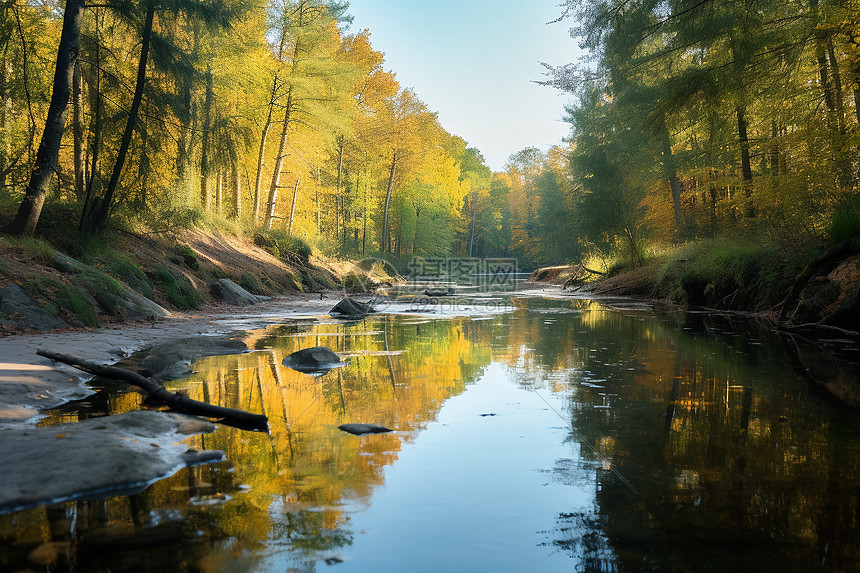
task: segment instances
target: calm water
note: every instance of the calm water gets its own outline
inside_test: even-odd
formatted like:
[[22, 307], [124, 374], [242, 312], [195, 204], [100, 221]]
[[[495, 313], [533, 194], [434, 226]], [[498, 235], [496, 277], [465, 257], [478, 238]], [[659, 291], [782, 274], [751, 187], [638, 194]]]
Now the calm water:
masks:
[[[808, 381], [826, 369], [833, 392], [851, 393], [857, 373], [838, 369], [832, 355], [736, 318], [655, 308], [623, 301], [615, 305], [523, 295], [508, 300], [486, 299], [424, 315], [386, 314], [347, 324], [322, 317], [277, 324], [245, 335], [251, 353], [200, 360], [192, 377], [172, 384], [199, 399], [267, 414], [271, 435], [220, 427], [214, 434], [190, 439], [195, 448], [225, 450], [226, 462], [183, 470], [136, 495], [60, 504], [0, 516], [0, 570], [285, 572], [292, 571], [394, 572], [411, 571], [845, 571], [860, 570], [860, 475], [860, 415], [838, 404]], [[140, 408], [139, 395], [112, 390], [52, 413], [46, 424]], [[349, 358], [352, 364], [315, 379], [280, 364], [291, 351], [322, 344]], [[336, 429], [344, 422], [374, 422], [397, 431], [358, 438]]]

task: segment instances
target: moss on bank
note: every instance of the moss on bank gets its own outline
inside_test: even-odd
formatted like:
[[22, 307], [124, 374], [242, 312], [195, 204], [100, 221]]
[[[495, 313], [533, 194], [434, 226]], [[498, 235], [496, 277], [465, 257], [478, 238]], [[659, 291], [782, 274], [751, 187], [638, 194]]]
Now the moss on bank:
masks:
[[[593, 285], [592, 291], [597, 294], [636, 295], [669, 300], [681, 304], [729, 310], [764, 311], [779, 307], [804, 267], [828, 246], [822, 242], [818, 245], [789, 249], [768, 241], [754, 241], [747, 238], [732, 238], [724, 237], [685, 244], [651, 257], [644, 266], [617, 264], [609, 268], [609, 276]], [[805, 290], [797, 311], [797, 320], [820, 320], [826, 312], [857, 297], [860, 287], [860, 274], [856, 269], [860, 264], [854, 259], [847, 260], [835, 277], [821, 276]]]
[[[53, 233], [26, 238], [0, 236], [0, 289], [11, 283], [17, 284], [34, 302], [40, 313], [59, 318], [72, 326], [98, 326], [106, 321], [136, 317], [125, 294], [129, 289], [167, 309], [181, 310], [196, 309], [211, 301], [210, 287], [218, 279], [229, 278], [257, 295], [272, 295], [340, 288], [341, 280], [335, 265], [312, 259], [310, 248], [302, 241], [275, 234], [260, 234], [269, 249], [260, 248], [243, 236], [223, 235], [192, 229], [181, 234], [153, 238], [122, 231], [109, 231], [97, 237], [78, 235], [76, 228], [47, 225]], [[2, 322], [3, 330], [9, 333], [15, 329], [14, 313], [10, 311]], [[67, 234], [80, 237], [78, 242]]]

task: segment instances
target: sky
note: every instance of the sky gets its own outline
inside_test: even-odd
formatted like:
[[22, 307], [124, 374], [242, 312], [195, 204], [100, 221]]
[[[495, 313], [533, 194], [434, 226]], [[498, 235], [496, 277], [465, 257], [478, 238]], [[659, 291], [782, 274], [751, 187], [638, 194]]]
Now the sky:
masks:
[[569, 36], [570, 20], [547, 25], [560, 15], [559, 0], [351, 0], [349, 12], [355, 17], [350, 32], [370, 29], [372, 46], [385, 54], [384, 68], [395, 71], [401, 86], [413, 89], [430, 110], [438, 113], [441, 124], [449, 132], [465, 139], [469, 146], [479, 149], [493, 171], [502, 171], [509, 156], [526, 147], [537, 147], [544, 151], [557, 144], [568, 134], [569, 126], [563, 120], [564, 106], [572, 96], [532, 82], [543, 79], [545, 70], [539, 62], [561, 65], [578, 60], [578, 42]]

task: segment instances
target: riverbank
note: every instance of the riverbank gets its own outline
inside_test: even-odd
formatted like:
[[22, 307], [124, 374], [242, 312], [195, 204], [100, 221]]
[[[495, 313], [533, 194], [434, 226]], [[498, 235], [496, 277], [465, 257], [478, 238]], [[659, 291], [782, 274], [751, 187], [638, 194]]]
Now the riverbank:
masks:
[[[252, 306], [271, 297], [286, 294], [320, 292], [340, 288], [343, 277], [354, 270], [351, 264], [312, 255], [309, 247], [301, 241], [276, 232], [260, 232], [250, 237], [190, 228], [171, 235], [150, 236], [114, 231], [95, 237], [78, 235], [75, 230], [65, 229], [58, 239], [0, 237], [0, 333], [4, 334], [77, 328], [92, 328], [133, 321], [160, 320], [225, 302], [237, 306]], [[72, 233], [79, 241], [69, 241], [64, 232]]]
[[[61, 427], [35, 428], [44, 410], [94, 394], [86, 382], [91, 377], [69, 366], [51, 361], [36, 354], [38, 349], [49, 349], [100, 364], [112, 364], [144, 348], [176, 346], [194, 339], [197, 356], [219, 354], [219, 344], [238, 336], [249, 328], [260, 328], [287, 318], [325, 314], [341, 297], [341, 292], [282, 295], [252, 307], [211, 306], [194, 313], [173, 313], [170, 317], [150, 323], [118, 324], [98, 329], [68, 329], [62, 332], [28, 333], [0, 338], [0, 454], [7, 460], [14, 460], [0, 488], [0, 512], [103, 490], [142, 487], [187, 465], [216, 461], [222, 458], [220, 452], [191, 452], [179, 441], [186, 435], [210, 432], [214, 427], [195, 418], [163, 413], [136, 413], [131, 418], [108, 424], [82, 423], [68, 424]], [[127, 474], [116, 474], [117, 463], [128, 459], [135, 470]], [[49, 454], [55, 451], [74, 453], [56, 459]], [[148, 446], [128, 449], [129, 443]], [[211, 342], [211, 351], [206, 350], [206, 340]]]
[[824, 246], [801, 253], [789, 253], [772, 246], [721, 239], [699, 242], [681, 246], [645, 261], [642, 265], [619, 265], [600, 273], [579, 265], [549, 267], [536, 270], [530, 278], [531, 282], [559, 285], [566, 290], [591, 293], [596, 295], [635, 296], [665, 300], [691, 307], [701, 307], [723, 310], [761, 313], [786, 326], [813, 325], [835, 328], [856, 332], [860, 317], [860, 240], [848, 240], [828, 248]]

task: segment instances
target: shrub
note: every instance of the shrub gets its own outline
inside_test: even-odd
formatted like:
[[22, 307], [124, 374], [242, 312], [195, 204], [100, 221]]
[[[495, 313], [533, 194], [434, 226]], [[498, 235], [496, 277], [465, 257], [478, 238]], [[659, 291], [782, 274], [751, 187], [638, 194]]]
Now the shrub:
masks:
[[260, 294], [262, 290], [261, 284], [258, 278], [254, 275], [248, 272], [243, 272], [240, 277], [239, 283], [241, 287], [250, 292], [254, 294]]
[[768, 242], [755, 243], [747, 240], [733, 240], [729, 237], [702, 241], [681, 247], [667, 257], [657, 272], [658, 291], [662, 296], [690, 304], [724, 308], [747, 308], [766, 307], [775, 304], [788, 290], [802, 263], [792, 258], [776, 245]]
[[854, 194], [836, 208], [832, 216], [828, 234], [831, 242], [835, 244], [842, 242], [843, 240], [860, 237], [860, 194]]
[[254, 243], [271, 254], [293, 264], [299, 264], [306, 267], [309, 263], [309, 258], [312, 253], [312, 250], [308, 243], [297, 237], [291, 236], [283, 231], [265, 231], [254, 235]]
[[154, 296], [152, 285], [146, 274], [136, 263], [126, 256], [116, 252], [112, 252], [104, 258], [104, 262], [105, 268], [123, 280], [128, 286], [150, 299]]

